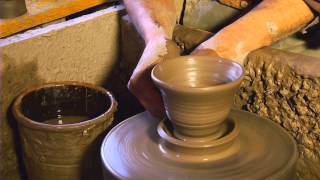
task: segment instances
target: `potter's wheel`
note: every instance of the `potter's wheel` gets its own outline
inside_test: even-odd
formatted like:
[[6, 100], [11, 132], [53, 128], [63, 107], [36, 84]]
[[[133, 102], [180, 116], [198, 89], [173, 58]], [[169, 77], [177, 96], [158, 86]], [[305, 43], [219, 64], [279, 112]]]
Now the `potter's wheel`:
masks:
[[238, 121], [239, 131], [237, 138], [240, 144], [240, 148], [238, 152], [226, 158], [218, 159], [207, 163], [197, 164], [184, 163], [179, 160], [179, 153], [175, 159], [171, 159], [166, 156], [160, 146], [162, 140], [157, 133], [157, 127], [160, 121], [146, 112], [134, 116], [121, 123], [111, 130], [104, 140], [102, 145], [101, 154], [105, 170], [111, 172], [113, 176], [122, 179], [186, 179], [293, 179], [294, 165], [298, 155], [296, 145], [292, 137], [287, 133], [277, 124], [269, 120], [264, 119], [247, 112], [236, 110], [232, 110], [228, 118]]

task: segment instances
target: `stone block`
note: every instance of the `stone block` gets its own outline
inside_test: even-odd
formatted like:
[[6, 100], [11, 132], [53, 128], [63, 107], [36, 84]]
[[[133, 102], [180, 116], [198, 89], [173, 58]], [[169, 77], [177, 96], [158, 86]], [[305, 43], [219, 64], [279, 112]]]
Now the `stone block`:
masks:
[[10, 107], [15, 97], [23, 90], [35, 84], [56, 81], [79, 81], [97, 84], [103, 86], [110, 75], [114, 65], [118, 61], [120, 28], [119, 19], [123, 6], [118, 6], [99, 11], [67, 21], [60, 23], [14, 35], [4, 39], [0, 39], [0, 80], [1, 84], [0, 91], [0, 103], [1, 107], [0, 122], [0, 179], [19, 179], [19, 169], [22, 164], [21, 154], [19, 143], [18, 133], [15, 122], [12, 116]]

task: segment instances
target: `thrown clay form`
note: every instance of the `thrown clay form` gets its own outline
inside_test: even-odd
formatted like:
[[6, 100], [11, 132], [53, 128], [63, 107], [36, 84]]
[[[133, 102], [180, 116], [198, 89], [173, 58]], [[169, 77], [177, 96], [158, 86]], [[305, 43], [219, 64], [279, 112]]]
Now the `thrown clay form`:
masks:
[[28, 178], [33, 180], [42, 179], [50, 180], [63, 179], [77, 180], [80, 179], [97, 179], [101, 178], [101, 174], [99, 154], [99, 148], [108, 127], [111, 124], [117, 104], [111, 93], [104, 89], [90, 84], [74, 82], [61, 82], [59, 83], [51, 83], [31, 88], [19, 95], [13, 105], [13, 113], [18, 122], [22, 144], [24, 161], [26, 167]]
[[[162, 149], [161, 144], [164, 140], [158, 135], [157, 130], [160, 120], [152, 116], [147, 112], [141, 113], [126, 120], [119, 124], [108, 133], [103, 142], [101, 149], [101, 155], [104, 167], [105, 174], [114, 176], [119, 179], [131, 179], [148, 180], [173, 179], [177, 180], [194, 179], [254, 179], [258, 180], [263, 179], [271, 179], [275, 180], [294, 179], [294, 165], [297, 159], [298, 153], [295, 142], [292, 137], [277, 124], [269, 120], [244, 111], [236, 110], [231, 110], [228, 119], [238, 121], [239, 132], [237, 139], [240, 145], [240, 149], [235, 153], [230, 153], [230, 156], [211, 161], [207, 161], [203, 156], [203, 163], [186, 163], [180, 158], [180, 154], [176, 154], [175, 158], [168, 157], [166, 154], [167, 151]], [[198, 151], [193, 156], [197, 156]]]
[[166, 114], [171, 121], [174, 127], [174, 135], [181, 139], [209, 141], [220, 137], [223, 133], [222, 123], [226, 118], [230, 110], [233, 101], [234, 93], [240, 85], [244, 72], [243, 67], [235, 62], [218, 58], [199, 56], [182, 56], [182, 57], [171, 59], [163, 62], [154, 67], [151, 75], [154, 82], [160, 90], [165, 106]]

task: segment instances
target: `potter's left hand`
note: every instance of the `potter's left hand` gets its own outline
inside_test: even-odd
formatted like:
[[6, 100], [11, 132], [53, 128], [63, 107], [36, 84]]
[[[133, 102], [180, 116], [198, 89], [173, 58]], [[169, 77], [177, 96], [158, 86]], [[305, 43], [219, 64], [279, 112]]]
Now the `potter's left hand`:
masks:
[[158, 63], [164, 60], [179, 56], [180, 54], [180, 48], [173, 41], [162, 38], [154, 39], [146, 43], [146, 47], [139, 62], [134, 71], [130, 79], [128, 84], [128, 88], [136, 97], [144, 107], [148, 111], [155, 116], [162, 117], [164, 114], [164, 109], [162, 100], [159, 92], [153, 83], [151, 77], [151, 71], [154, 66]]

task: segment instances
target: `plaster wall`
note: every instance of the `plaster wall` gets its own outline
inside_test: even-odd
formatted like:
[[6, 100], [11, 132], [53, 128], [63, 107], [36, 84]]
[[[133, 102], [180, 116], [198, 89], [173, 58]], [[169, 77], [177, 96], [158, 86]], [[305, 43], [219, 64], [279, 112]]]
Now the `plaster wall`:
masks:
[[71, 20], [18, 34], [12, 36], [4, 39], [0, 39], [0, 105], [1, 109], [0, 120], [0, 179], [20, 179], [19, 171], [22, 160], [16, 150], [19, 149], [18, 133], [15, 122], [10, 111], [10, 106], [17, 95], [23, 90], [35, 84], [54, 81], [79, 81], [92, 83], [104, 86], [105, 85], [114, 65], [118, 61], [119, 47], [119, 17], [123, 9], [122, 5], [109, 8]]

